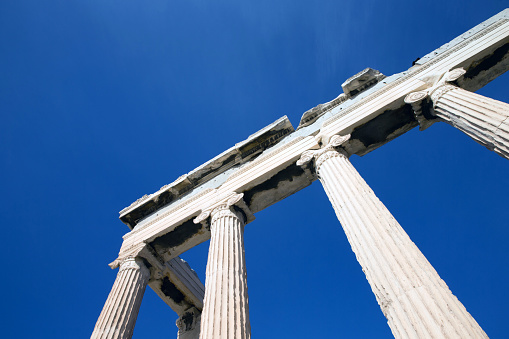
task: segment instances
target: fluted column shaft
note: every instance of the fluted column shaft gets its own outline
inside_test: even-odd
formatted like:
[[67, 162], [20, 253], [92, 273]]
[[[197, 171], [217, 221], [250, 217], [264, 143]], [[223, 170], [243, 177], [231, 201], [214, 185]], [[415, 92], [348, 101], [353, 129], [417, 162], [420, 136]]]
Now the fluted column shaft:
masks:
[[227, 205], [223, 205], [214, 209], [211, 214], [211, 237], [206, 272], [205, 295], [201, 321], [200, 339], [250, 339], [250, 329], [247, 286], [247, 279], [245, 263], [243, 230], [244, 232], [244, 216]]
[[150, 276], [150, 271], [139, 258], [127, 258], [121, 264], [116, 279], [97, 322], [91, 337], [93, 339], [124, 339], [131, 338], [144, 293]]
[[431, 95], [431, 99], [434, 107], [434, 114], [453, 126], [457, 128], [468, 135], [477, 142], [509, 160], [509, 104], [492, 99], [460, 88], [450, 84], [446, 84], [435, 89]]
[[352, 165], [343, 151], [336, 151], [332, 149], [320, 155], [316, 161], [317, 172], [326, 192], [343, 227], [352, 248], [362, 268], [393, 333], [396, 338], [488, 338], [484, 332], [459, 301], [387, 209], [380, 201]]

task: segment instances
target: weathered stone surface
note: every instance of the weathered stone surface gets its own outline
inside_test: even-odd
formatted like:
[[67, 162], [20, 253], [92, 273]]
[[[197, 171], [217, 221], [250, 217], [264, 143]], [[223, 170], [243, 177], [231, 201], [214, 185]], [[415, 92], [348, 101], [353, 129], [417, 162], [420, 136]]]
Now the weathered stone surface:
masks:
[[201, 312], [195, 308], [190, 308], [183, 313], [179, 318], [176, 323], [178, 330], [177, 339], [199, 339], [200, 335]]
[[345, 81], [342, 85], [343, 93], [349, 97], [357, 95], [359, 93], [364, 91], [377, 83], [381, 80], [385, 78], [385, 76], [377, 70], [371, 68], [367, 68], [362, 71], [356, 74]]
[[298, 129], [311, 125], [319, 118], [327, 112], [339, 105], [347, 101], [351, 97], [361, 92], [365, 91], [376, 84], [387, 77], [378, 71], [370, 68], [367, 68], [346, 80], [342, 85], [343, 93], [331, 101], [317, 106], [305, 112], [302, 116], [299, 124]]
[[203, 307], [203, 301], [205, 288], [194, 271], [190, 267], [187, 262], [178, 257], [175, 257], [167, 262], [164, 269], [161, 273], [160, 277], [151, 279], [149, 285], [163, 301], [171, 307], [178, 315], [182, 315], [187, 310], [191, 308], [195, 308], [200, 311]]
[[302, 116], [299, 125], [297, 129], [313, 124], [317, 119], [330, 110], [346, 101], [348, 97], [345, 93], [341, 93], [340, 95], [331, 101], [317, 106], [305, 112]]

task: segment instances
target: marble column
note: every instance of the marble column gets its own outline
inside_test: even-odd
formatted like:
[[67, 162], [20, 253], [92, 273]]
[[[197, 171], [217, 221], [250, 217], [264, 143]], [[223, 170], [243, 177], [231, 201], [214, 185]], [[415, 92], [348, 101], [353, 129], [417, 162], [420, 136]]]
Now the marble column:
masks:
[[96, 339], [124, 339], [131, 338], [144, 293], [150, 276], [150, 271], [139, 258], [129, 257], [122, 261], [115, 282], [98, 319], [91, 338]]
[[235, 202], [230, 201], [216, 207], [210, 212], [211, 222], [211, 236], [206, 274], [204, 306], [202, 311], [200, 335], [200, 339], [250, 339], [250, 329], [247, 286], [247, 278], [245, 265], [244, 244], [243, 236], [245, 221], [245, 217], [242, 212], [233, 206]]
[[392, 331], [395, 338], [488, 338], [484, 332], [455, 296], [384, 205], [380, 201], [350, 162], [344, 150], [334, 149], [349, 138], [334, 136], [328, 145], [318, 151], [306, 151], [297, 164], [302, 165], [314, 158], [318, 175], [321, 182], [350, 243]]
[[405, 102], [412, 104], [416, 112], [419, 112], [421, 100], [431, 100], [430, 113], [460, 130], [469, 136], [478, 143], [495, 152], [501, 156], [509, 159], [509, 104], [502, 102], [465, 90], [450, 83], [456, 80], [466, 72], [462, 69], [456, 69], [444, 75], [444, 78], [431, 88], [425, 91], [415, 92], [410, 94], [405, 98]]

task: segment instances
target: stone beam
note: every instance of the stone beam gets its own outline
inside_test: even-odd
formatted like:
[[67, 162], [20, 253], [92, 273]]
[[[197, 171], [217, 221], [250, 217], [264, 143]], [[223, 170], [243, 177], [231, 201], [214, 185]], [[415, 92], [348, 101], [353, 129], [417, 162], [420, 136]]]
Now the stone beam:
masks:
[[409, 93], [429, 88], [449, 70], [462, 67], [466, 72], [459, 85], [471, 90], [476, 90], [509, 69], [509, 10], [505, 10], [419, 60], [407, 71], [387, 77], [373, 70], [362, 71], [357, 82], [355, 77], [347, 80], [344, 85], [345, 92], [332, 101], [307, 112], [295, 132], [285, 116], [251, 137], [155, 193], [141, 199], [121, 212], [121, 220], [128, 224], [132, 231], [124, 236], [121, 252], [142, 242], [149, 244], [164, 260], [168, 261], [196, 245], [210, 238], [210, 232], [207, 224], [196, 224], [192, 221], [212, 204], [220, 202], [233, 192], [244, 194], [244, 200], [248, 208], [255, 213], [311, 184], [316, 178], [309, 166], [300, 167], [294, 164], [304, 151], [320, 148], [321, 142], [327, 143], [329, 137], [336, 134], [351, 135], [350, 141], [344, 147], [349, 154], [364, 155], [413, 128], [418, 124], [411, 107], [403, 101]]
[[165, 263], [165, 269], [159, 278], [150, 281], [149, 285], [163, 301], [169, 305], [180, 317], [189, 309], [193, 307], [200, 311], [202, 310], [204, 294], [205, 289], [203, 284], [199, 279], [195, 271], [191, 269], [187, 262], [178, 257], [176, 257]]

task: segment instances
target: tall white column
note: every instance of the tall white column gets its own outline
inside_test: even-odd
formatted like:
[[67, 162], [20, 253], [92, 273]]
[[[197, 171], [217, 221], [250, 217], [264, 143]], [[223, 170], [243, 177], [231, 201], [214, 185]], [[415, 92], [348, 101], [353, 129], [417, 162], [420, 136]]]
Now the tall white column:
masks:
[[245, 216], [233, 206], [236, 201], [231, 201], [217, 206], [210, 212], [211, 220], [211, 236], [206, 274], [204, 306], [202, 311], [200, 335], [200, 339], [250, 339], [250, 329], [246, 270], [245, 265], [244, 242], [243, 236], [245, 221]]
[[91, 337], [93, 339], [127, 339], [132, 337], [135, 324], [142, 300], [150, 275], [150, 271], [139, 258], [129, 257], [122, 261], [115, 282], [98, 319]]
[[487, 338], [485, 333], [457, 299], [424, 256], [387, 209], [380, 201], [349, 161], [345, 151], [334, 149], [349, 138], [335, 136], [327, 146], [321, 150], [305, 152], [297, 164], [302, 165], [313, 158], [316, 162], [316, 171], [354, 252], [362, 268], [393, 333], [396, 338], [462, 338]]
[[434, 87], [425, 91], [415, 92], [410, 94], [405, 98], [405, 102], [412, 104], [417, 113], [420, 109], [420, 102], [424, 99], [430, 98], [432, 105], [431, 114], [438, 117], [442, 120], [459, 129], [480, 144], [502, 156], [509, 159], [509, 104], [492, 99], [463, 89], [449, 83], [456, 80], [466, 72], [462, 69], [456, 69], [446, 74]]

